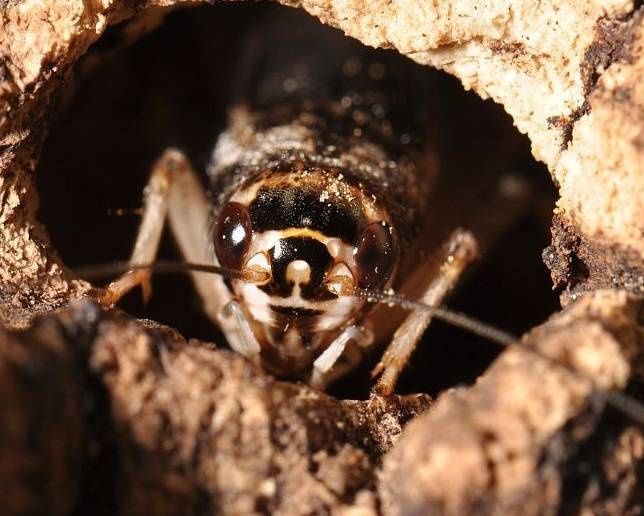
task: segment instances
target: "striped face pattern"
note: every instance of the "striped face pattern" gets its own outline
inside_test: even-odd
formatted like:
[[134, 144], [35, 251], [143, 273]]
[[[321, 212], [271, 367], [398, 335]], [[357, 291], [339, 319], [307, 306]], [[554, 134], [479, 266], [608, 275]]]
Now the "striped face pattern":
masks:
[[294, 169], [261, 173], [246, 182], [232, 194], [219, 211], [214, 229], [214, 246], [218, 261], [224, 266], [251, 273], [256, 281], [228, 280], [228, 287], [247, 312], [259, 342], [271, 348], [278, 348], [283, 356], [291, 348], [295, 357], [304, 347], [314, 353], [328, 342], [328, 335], [358, 318], [364, 306], [364, 300], [353, 295], [354, 289], [382, 289], [390, 284], [398, 261], [397, 238], [389, 216], [371, 192], [339, 170], [295, 164]]

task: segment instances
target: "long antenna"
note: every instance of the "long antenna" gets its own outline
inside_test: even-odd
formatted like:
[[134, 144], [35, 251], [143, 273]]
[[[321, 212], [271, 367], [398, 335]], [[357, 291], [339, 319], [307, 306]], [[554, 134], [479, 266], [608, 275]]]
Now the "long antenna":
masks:
[[[420, 310], [428, 312], [435, 318], [495, 342], [505, 347], [516, 346], [586, 381], [594, 383], [588, 376], [557, 361], [524, 344], [514, 335], [465, 314], [440, 306], [431, 306], [422, 302], [409, 299], [399, 294], [355, 288], [351, 294], [371, 302], [399, 306], [408, 310]], [[173, 261], [157, 261], [146, 264], [132, 264], [126, 261], [116, 261], [104, 264], [85, 266], [73, 270], [78, 276], [89, 279], [99, 279], [133, 270], [148, 269], [156, 273], [185, 273], [190, 271], [221, 275], [230, 278], [235, 278], [250, 282], [263, 281], [264, 277], [258, 277], [259, 272], [250, 270], [246, 272], [210, 264]], [[609, 405], [628, 416], [644, 428], [644, 405], [635, 398], [616, 390], [599, 389], [595, 387], [595, 391]]]
[[210, 264], [201, 264], [186, 262], [158, 260], [152, 263], [144, 264], [133, 264], [127, 261], [116, 261], [103, 264], [90, 265], [72, 269], [76, 275], [91, 280], [95, 280], [124, 273], [131, 270], [135, 270], [148, 269], [155, 273], [184, 273], [192, 271], [221, 275], [225, 277], [234, 278], [250, 281], [252, 278], [248, 275], [238, 270]]
[[419, 310], [428, 312], [434, 317], [455, 326], [466, 330], [472, 333], [505, 346], [512, 344], [517, 340], [516, 336], [479, 320], [468, 315], [440, 306], [433, 306], [417, 301], [409, 299], [399, 294], [394, 294], [378, 291], [374, 291], [359, 289], [354, 289], [355, 296], [366, 299], [367, 301], [399, 306], [408, 310]]

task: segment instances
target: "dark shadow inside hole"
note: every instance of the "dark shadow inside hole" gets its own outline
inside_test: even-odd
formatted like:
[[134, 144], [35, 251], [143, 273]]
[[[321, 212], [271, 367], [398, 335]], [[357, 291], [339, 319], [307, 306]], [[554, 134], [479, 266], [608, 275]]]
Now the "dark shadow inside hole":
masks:
[[[119, 47], [119, 26], [109, 30], [79, 65], [43, 151], [37, 176], [41, 200], [40, 218], [48, 228], [53, 243], [69, 267], [127, 259], [138, 227], [137, 215], [114, 215], [113, 211], [138, 209], [151, 164], [168, 145], [184, 149], [197, 170], [203, 172], [219, 130], [224, 126], [229, 81], [237, 65], [234, 51], [249, 24], [279, 7], [269, 5], [225, 4], [214, 6], [171, 13], [161, 27], [127, 48]], [[545, 318], [558, 307], [540, 252], [547, 245], [549, 218], [555, 193], [544, 168], [531, 158], [528, 139], [518, 133], [500, 106], [464, 91], [456, 79], [427, 68], [439, 99], [437, 114], [442, 135], [441, 164], [444, 172], [478, 189], [480, 177], [497, 179], [510, 172], [518, 175], [529, 185], [531, 209], [525, 210], [497, 240], [451, 298], [448, 305], [519, 334]], [[435, 394], [448, 387], [473, 381], [499, 352], [498, 346], [438, 323], [433, 323], [398, 386], [401, 392], [428, 392]], [[223, 337], [199, 309], [200, 303], [186, 276], [155, 276], [154, 296], [144, 308], [135, 292], [121, 306], [136, 316], [153, 319], [178, 328], [185, 336], [222, 342]], [[334, 385], [330, 392], [341, 397], [366, 397], [370, 385], [369, 370], [379, 358], [376, 350], [359, 369]], [[171, 238], [164, 236], [160, 258], [178, 257]], [[448, 204], [467, 211], [469, 204], [450, 199]], [[453, 229], [437, 227], [437, 236]]]

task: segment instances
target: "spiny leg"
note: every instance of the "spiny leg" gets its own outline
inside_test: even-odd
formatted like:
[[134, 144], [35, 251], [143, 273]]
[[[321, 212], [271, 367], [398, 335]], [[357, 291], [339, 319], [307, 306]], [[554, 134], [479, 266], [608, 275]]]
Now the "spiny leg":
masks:
[[[372, 372], [372, 377], [381, 376], [373, 389], [376, 393], [382, 395], [388, 395], [393, 392], [397, 381], [401, 373], [431, 320], [431, 314], [426, 311], [412, 311], [397, 329], [390, 343], [379, 362]], [[449, 238], [444, 247], [445, 251], [443, 262], [436, 276], [431, 282], [420, 300], [431, 306], [438, 306], [455, 285], [466, 268], [477, 257], [477, 244], [472, 234], [463, 230], [456, 230]]]
[[[130, 261], [131, 265], [152, 263], [156, 257], [166, 216], [179, 247], [187, 261], [202, 264], [212, 263], [215, 259], [211, 249], [209, 226], [210, 209], [208, 201], [200, 182], [186, 157], [177, 149], [168, 149], [154, 165], [144, 195], [144, 213]], [[259, 346], [241, 310], [231, 302], [228, 310], [224, 310], [231, 299], [226, 289], [213, 279], [212, 275], [192, 272], [192, 278], [196, 289], [202, 300], [204, 311], [213, 322], [218, 322], [234, 349], [247, 357], [256, 357], [259, 352]], [[149, 271], [141, 269], [129, 271], [95, 294], [98, 301], [107, 306], [113, 306], [128, 292], [139, 285], [143, 288], [144, 298], [148, 298], [151, 292]], [[229, 317], [231, 313], [236, 317]]]
[[[207, 264], [211, 259], [208, 255], [204, 232], [207, 226], [209, 213], [207, 200], [200, 184], [186, 157], [177, 149], [167, 149], [153, 166], [149, 181], [144, 192], [143, 216], [129, 262], [133, 265], [147, 264], [155, 261], [166, 217], [169, 218], [173, 232], [183, 253], [188, 260]], [[130, 270], [98, 292], [97, 299], [106, 306], [112, 306], [132, 289], [141, 285], [145, 301], [151, 295], [150, 270]]]

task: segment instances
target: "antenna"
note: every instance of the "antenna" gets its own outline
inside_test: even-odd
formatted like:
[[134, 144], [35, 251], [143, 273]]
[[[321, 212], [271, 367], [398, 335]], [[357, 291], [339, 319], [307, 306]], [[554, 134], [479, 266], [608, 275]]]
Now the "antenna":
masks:
[[393, 306], [399, 306], [408, 310], [420, 310], [428, 312], [434, 317], [455, 326], [466, 330], [472, 333], [505, 346], [509, 345], [515, 342], [518, 337], [497, 328], [468, 315], [449, 309], [443, 306], [433, 306], [417, 301], [409, 299], [399, 294], [394, 294], [378, 291], [374, 291], [359, 289], [354, 289], [354, 294], [371, 302], [386, 304]]
[[200, 264], [188, 262], [158, 260], [152, 263], [144, 264], [133, 264], [127, 261], [116, 261], [103, 264], [91, 265], [81, 267], [73, 269], [77, 276], [91, 280], [95, 280], [115, 275], [124, 273], [131, 270], [137, 270], [148, 269], [155, 273], [174, 273], [201, 272], [220, 275], [226, 277], [240, 279], [244, 281], [252, 282], [257, 280], [256, 271], [252, 270], [246, 273], [238, 270], [219, 266], [211, 264]]

